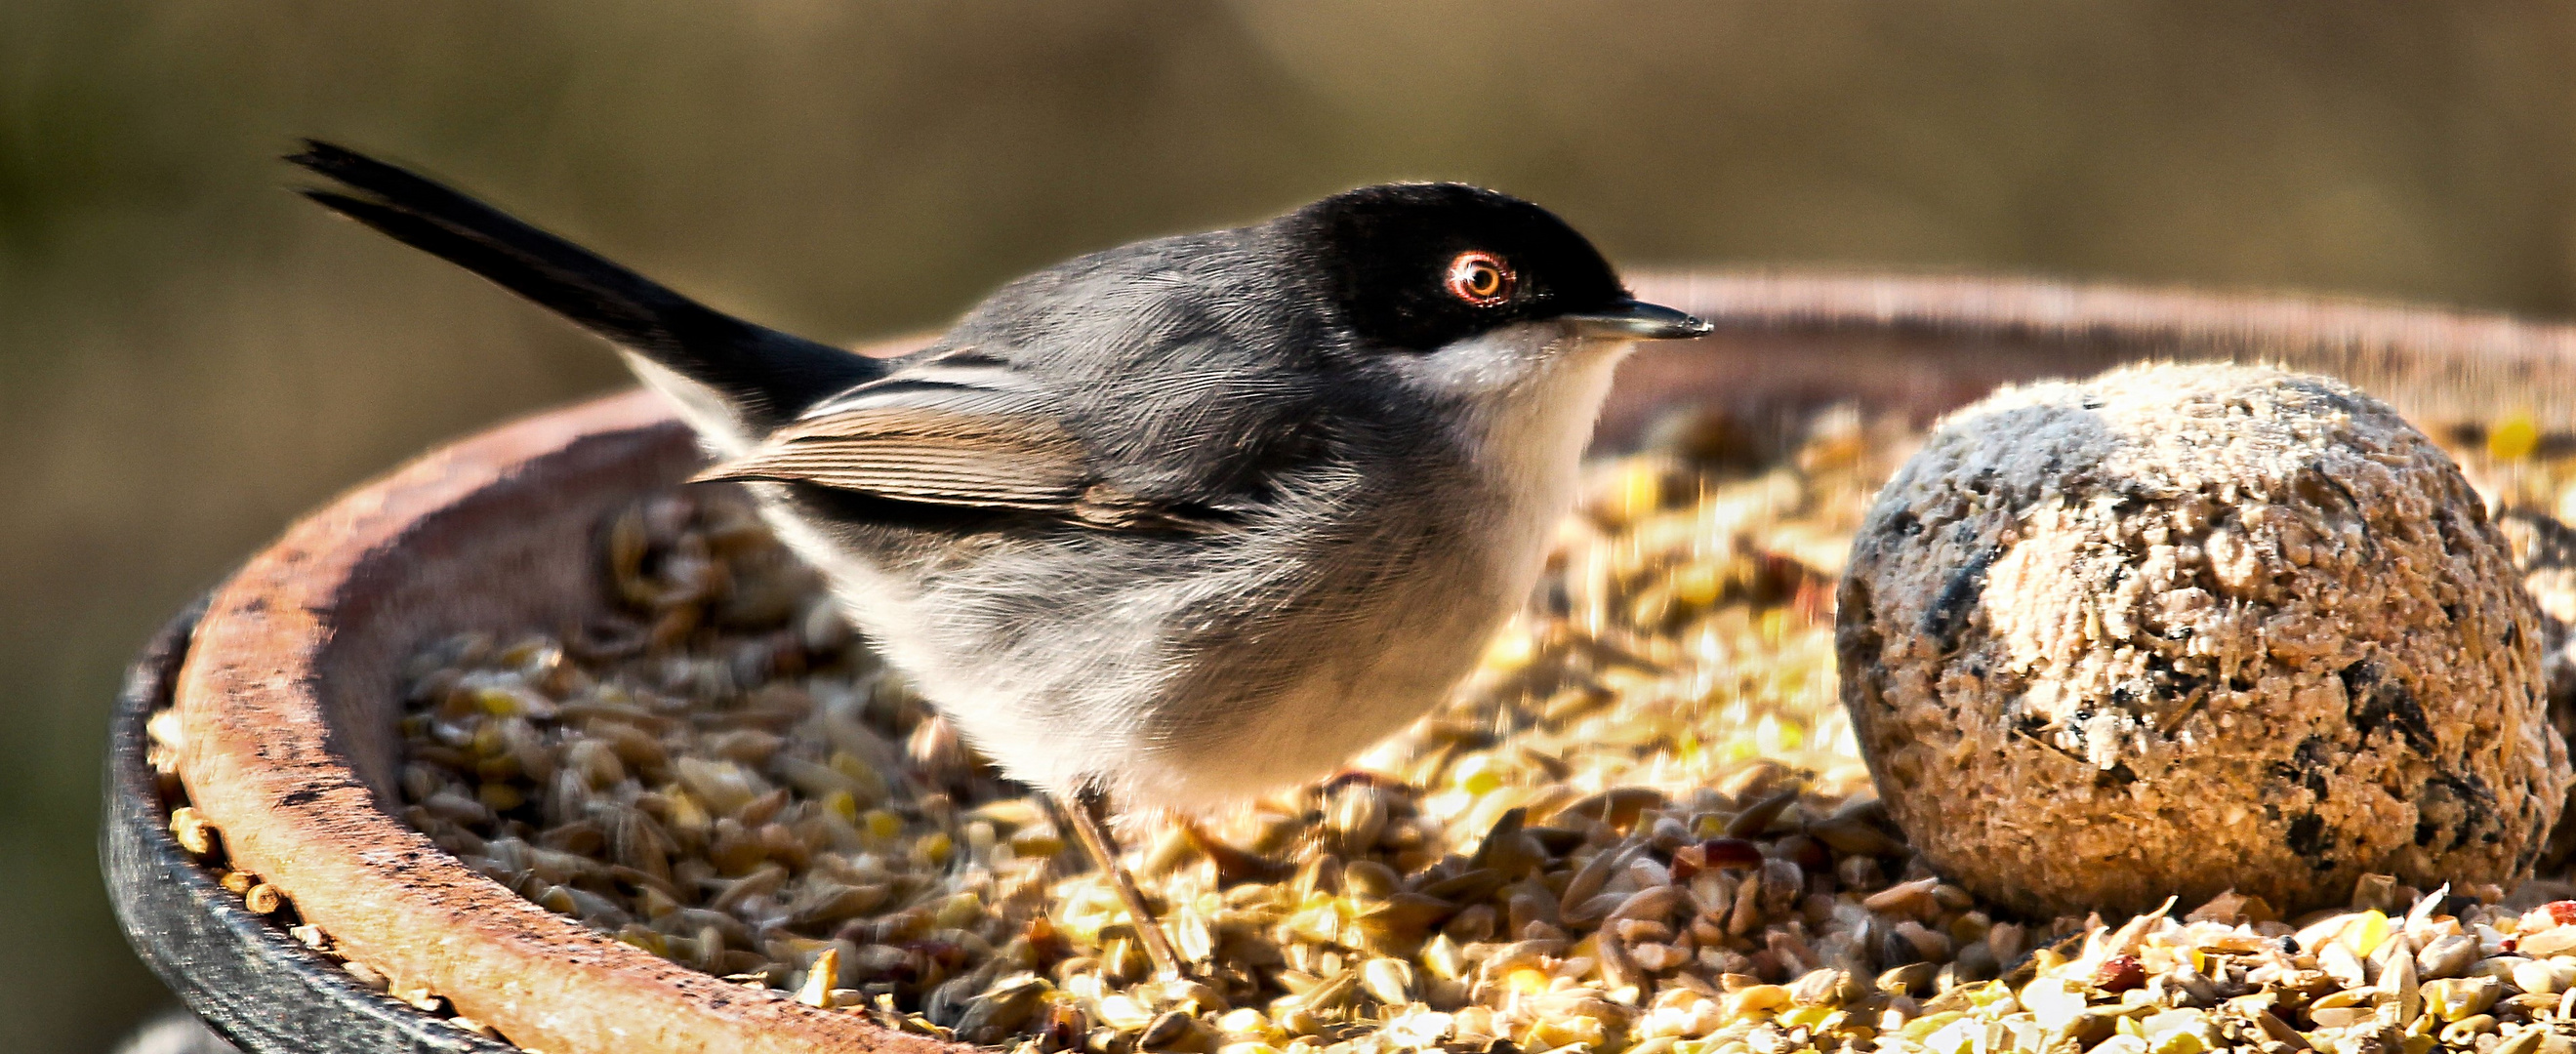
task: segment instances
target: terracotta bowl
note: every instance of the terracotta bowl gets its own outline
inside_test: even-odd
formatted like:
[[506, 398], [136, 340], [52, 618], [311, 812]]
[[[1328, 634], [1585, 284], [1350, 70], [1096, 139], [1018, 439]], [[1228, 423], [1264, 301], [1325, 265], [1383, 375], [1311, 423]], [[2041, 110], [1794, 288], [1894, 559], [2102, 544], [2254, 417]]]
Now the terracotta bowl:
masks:
[[[141, 718], [166, 695], [183, 715], [187, 792], [219, 829], [234, 865], [262, 875], [357, 958], [407, 983], [423, 983], [520, 1044], [554, 1054], [922, 1050], [943, 1045], [708, 977], [616, 942], [527, 902], [449, 857], [396, 819], [397, 665], [423, 643], [461, 630], [556, 629], [595, 605], [596, 524], [629, 496], [681, 479], [699, 460], [685, 432], [641, 393], [611, 397], [504, 426], [435, 452], [345, 496], [292, 528], [213, 595], [183, 650], [175, 636], [145, 657], [119, 714], [107, 846], [112, 886], [136, 945], [199, 1013], [252, 1050], [504, 1050], [366, 991], [221, 893], [171, 844], [142, 759]], [[2549, 432], [2576, 425], [2576, 329], [2446, 313], [2310, 300], [2225, 297], [2003, 280], [1705, 274], [1641, 281], [1641, 295], [1694, 310], [1719, 326], [1703, 341], [1652, 347], [1625, 367], [1599, 432], [1599, 446], [1629, 444], [1666, 407], [1717, 402], [1760, 417], [1846, 400], [1929, 418], [2007, 380], [2093, 372], [2121, 360], [2150, 357], [2254, 359], [2346, 376], [2427, 423], [2527, 411]]]

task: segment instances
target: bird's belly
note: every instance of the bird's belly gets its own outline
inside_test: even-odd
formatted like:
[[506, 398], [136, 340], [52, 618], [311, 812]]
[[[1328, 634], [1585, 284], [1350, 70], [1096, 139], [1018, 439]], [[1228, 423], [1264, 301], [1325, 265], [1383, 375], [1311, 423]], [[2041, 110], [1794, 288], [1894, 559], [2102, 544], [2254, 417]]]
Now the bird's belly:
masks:
[[1242, 801], [1317, 778], [1431, 709], [1470, 668], [1509, 607], [1491, 584], [1462, 593], [1453, 581], [1388, 588], [1370, 611], [1296, 609], [1195, 634], [1168, 624], [1163, 635], [1120, 633], [1107, 610], [1066, 610], [1049, 643], [976, 647], [966, 638], [931, 640], [903, 627], [871, 628], [895, 664], [980, 748], [1012, 777], [1052, 791], [1096, 785], [1128, 805], [1201, 809]]
[[1555, 495], [1542, 492], [1513, 502], [1484, 501], [1464, 492], [1442, 496], [1443, 513], [1415, 510], [1405, 522], [1428, 525], [1425, 544], [1399, 568], [1353, 572], [1336, 599], [1331, 591], [1210, 653], [1194, 677], [1174, 681], [1171, 693], [1143, 724], [1113, 783], [1134, 801], [1188, 807], [1248, 799], [1321, 777], [1432, 710], [1471, 671], [1500, 624], [1527, 601], [1544, 558], [1545, 541], [1559, 513]]
[[[1276, 551], [1194, 563], [1136, 544], [1095, 535], [1076, 543], [1093, 549], [1084, 560], [1038, 542], [1019, 555], [1003, 552], [939, 573], [882, 564], [783, 515], [771, 515], [783, 538], [823, 572], [842, 608], [893, 665], [1009, 777], [1055, 793], [1097, 786], [1130, 805], [1202, 809], [1252, 798], [1321, 777], [1433, 708], [1471, 668], [1497, 626], [1528, 596], [1558, 504], [1544, 486], [1505, 504], [1444, 495], [1442, 514], [1415, 508], [1398, 522], [1439, 522], [1438, 539], [1401, 564], [1352, 574], [1342, 586], [1267, 602], [1245, 600], [1282, 581], [1306, 581], [1307, 573], [1274, 570], [1291, 558]], [[1307, 552], [1301, 557], [1346, 566], [1348, 558]]]
[[1510, 607], [1498, 597], [1441, 590], [1439, 596], [1399, 596], [1383, 611], [1333, 627], [1292, 627], [1285, 655], [1244, 655], [1211, 668], [1220, 680], [1236, 669], [1280, 669], [1277, 676], [1247, 677], [1235, 685], [1217, 685], [1154, 715], [1114, 782], [1131, 802], [1195, 808], [1248, 799], [1322, 777], [1432, 709], [1473, 666], [1485, 643]]

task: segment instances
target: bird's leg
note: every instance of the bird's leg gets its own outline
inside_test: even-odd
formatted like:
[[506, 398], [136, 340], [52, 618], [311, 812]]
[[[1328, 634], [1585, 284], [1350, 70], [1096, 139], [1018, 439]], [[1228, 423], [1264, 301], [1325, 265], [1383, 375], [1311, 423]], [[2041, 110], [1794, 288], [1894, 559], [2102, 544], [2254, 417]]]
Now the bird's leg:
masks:
[[1117, 894], [1133, 920], [1142, 945], [1159, 978], [1184, 977], [1180, 959], [1157, 917], [1152, 913], [1134, 879], [1121, 860], [1104, 824], [1106, 795], [1096, 789], [1087, 788], [1070, 795], [1070, 802], [1050, 799], [1100, 868], [1110, 876]]

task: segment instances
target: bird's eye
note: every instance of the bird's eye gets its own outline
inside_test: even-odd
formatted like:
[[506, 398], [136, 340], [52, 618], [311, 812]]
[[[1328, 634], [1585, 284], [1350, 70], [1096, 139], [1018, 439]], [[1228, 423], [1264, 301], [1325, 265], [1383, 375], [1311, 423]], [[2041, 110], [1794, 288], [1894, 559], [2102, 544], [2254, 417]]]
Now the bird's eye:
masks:
[[1498, 257], [1481, 251], [1467, 251], [1453, 258], [1448, 270], [1446, 284], [1451, 294], [1472, 305], [1485, 308], [1498, 305], [1509, 299], [1515, 282], [1514, 272]]

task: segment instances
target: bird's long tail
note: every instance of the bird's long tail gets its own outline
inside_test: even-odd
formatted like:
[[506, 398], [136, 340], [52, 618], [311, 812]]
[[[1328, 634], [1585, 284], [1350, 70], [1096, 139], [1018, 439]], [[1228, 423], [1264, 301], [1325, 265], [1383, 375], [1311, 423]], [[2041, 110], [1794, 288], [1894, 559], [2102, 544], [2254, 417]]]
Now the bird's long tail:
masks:
[[[794, 416], [816, 400], [883, 374], [882, 364], [849, 351], [769, 329], [723, 314], [428, 178], [330, 143], [307, 140], [305, 151], [286, 159], [338, 185], [299, 191], [316, 202], [414, 247], [436, 255], [564, 316], [651, 365], [637, 364], [638, 372], [678, 399], [710, 443], [720, 448], [751, 442]], [[735, 435], [712, 434], [728, 424]], [[656, 376], [654, 366], [677, 377]]]

